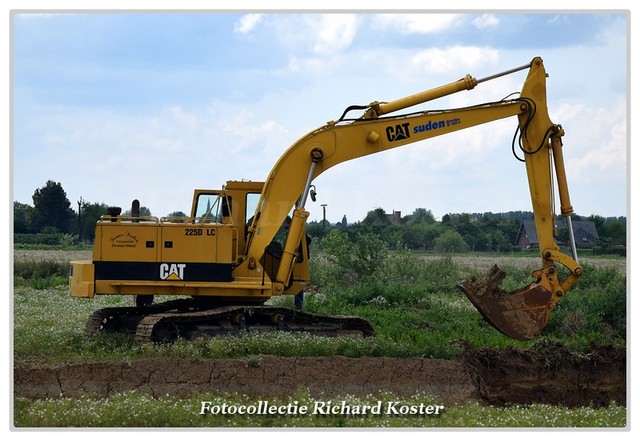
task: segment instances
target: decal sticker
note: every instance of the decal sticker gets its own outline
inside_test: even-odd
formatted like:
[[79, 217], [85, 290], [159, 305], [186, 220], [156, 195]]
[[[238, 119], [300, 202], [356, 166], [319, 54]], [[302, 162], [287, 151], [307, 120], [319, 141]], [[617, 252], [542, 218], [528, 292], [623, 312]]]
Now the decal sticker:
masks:
[[135, 248], [138, 243], [138, 238], [130, 232], [121, 233], [110, 238], [111, 247], [118, 248]]
[[386, 129], [387, 140], [390, 142], [404, 140], [410, 138], [409, 127], [409, 123], [404, 123], [402, 124], [398, 124], [394, 126], [388, 126]]
[[179, 264], [174, 264], [162, 263], [160, 266], [160, 280], [184, 280], [184, 270], [187, 265], [183, 263]]

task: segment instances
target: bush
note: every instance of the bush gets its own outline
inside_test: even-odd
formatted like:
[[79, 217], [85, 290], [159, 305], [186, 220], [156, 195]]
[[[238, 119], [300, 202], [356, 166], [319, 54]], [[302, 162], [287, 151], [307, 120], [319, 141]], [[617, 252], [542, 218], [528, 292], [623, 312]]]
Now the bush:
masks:
[[17, 285], [26, 285], [31, 286], [37, 289], [44, 289], [68, 283], [69, 266], [69, 262], [59, 262], [51, 260], [45, 260], [41, 261], [22, 261], [14, 263], [14, 283]]
[[445, 254], [450, 253], [465, 252], [469, 250], [469, 247], [462, 236], [456, 231], [451, 229], [447, 229], [435, 239], [435, 244], [434, 248], [436, 253]]
[[35, 233], [33, 234], [14, 234], [14, 244], [21, 246], [55, 246], [57, 247], [73, 245], [78, 243], [78, 238], [76, 235], [57, 233]]
[[593, 247], [592, 252], [595, 255], [616, 255], [626, 257], [626, 246], [622, 245], [618, 245], [616, 246], [599, 246]]
[[627, 299], [626, 290], [626, 276], [619, 273], [613, 268], [602, 268], [584, 265], [584, 274], [579, 280], [574, 289], [559, 303], [557, 309], [552, 312], [547, 332], [561, 336], [581, 337], [586, 340], [599, 335], [616, 340], [626, 340]]
[[311, 273], [316, 275], [315, 283], [323, 285], [333, 283], [350, 283], [370, 276], [380, 270], [388, 253], [386, 244], [376, 235], [369, 233], [358, 233], [354, 242], [350, 241], [346, 232], [338, 230], [332, 230], [320, 242], [320, 251], [313, 262], [314, 268]]

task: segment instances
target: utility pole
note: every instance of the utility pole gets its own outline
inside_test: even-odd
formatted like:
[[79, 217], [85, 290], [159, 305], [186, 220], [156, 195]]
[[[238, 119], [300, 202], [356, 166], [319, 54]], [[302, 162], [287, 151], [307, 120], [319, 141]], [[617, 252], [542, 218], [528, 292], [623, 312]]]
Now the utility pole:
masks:
[[84, 202], [81, 196], [80, 198], [77, 203], [78, 203], [78, 233], [79, 241], [82, 242], [82, 222], [81, 218], [82, 214], [82, 207], [84, 203]]

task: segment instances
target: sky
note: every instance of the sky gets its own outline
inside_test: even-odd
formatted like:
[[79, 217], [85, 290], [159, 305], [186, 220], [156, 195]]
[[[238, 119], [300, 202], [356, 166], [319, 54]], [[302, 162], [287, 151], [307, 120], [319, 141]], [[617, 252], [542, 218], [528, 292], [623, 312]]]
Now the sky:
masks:
[[[121, 11], [117, 12], [18, 11], [11, 14], [11, 94], [12, 200], [32, 205], [32, 193], [50, 180], [61, 183], [74, 209], [80, 199], [128, 208], [136, 198], [156, 216], [189, 211], [194, 188], [219, 188], [228, 180], [263, 181], [281, 154], [300, 137], [342, 114], [347, 105], [393, 100], [454, 81], [468, 74], [481, 78], [519, 66], [540, 55], [548, 72], [547, 88], [550, 119], [565, 128], [564, 153], [572, 205], [579, 215], [626, 216], [628, 207], [629, 17], [623, 11], [563, 12], [430, 12], [282, 13]], [[357, 222], [376, 207], [409, 215], [417, 208], [430, 209], [437, 219], [448, 213], [531, 211], [525, 168], [511, 154], [511, 141], [518, 121], [512, 118], [344, 163], [319, 176], [314, 182], [318, 195], [316, 203], [309, 201], [310, 221], [323, 219], [322, 204], [326, 204], [327, 220]], [[498, 100], [519, 91], [526, 75], [525, 71], [480, 84], [475, 89], [421, 105], [420, 110], [451, 108]]]

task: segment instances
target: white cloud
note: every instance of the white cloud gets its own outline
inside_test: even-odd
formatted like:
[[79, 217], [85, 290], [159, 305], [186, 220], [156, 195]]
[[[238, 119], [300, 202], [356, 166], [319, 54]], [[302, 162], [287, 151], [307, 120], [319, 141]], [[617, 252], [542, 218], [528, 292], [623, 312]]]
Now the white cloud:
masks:
[[306, 14], [304, 15], [269, 15], [265, 16], [267, 26], [273, 32], [275, 40], [286, 50], [292, 51], [294, 55], [301, 54], [331, 55], [349, 49], [358, 31], [358, 16], [354, 14]]
[[564, 105], [558, 109], [557, 118], [566, 130], [564, 154], [570, 164], [567, 169], [570, 180], [577, 182], [626, 182], [627, 156], [627, 136], [626, 105], [624, 99], [620, 99], [609, 108], [589, 108], [583, 105]]
[[622, 48], [626, 47], [628, 30], [627, 27], [627, 23], [621, 19], [606, 27], [599, 29], [596, 35], [597, 41], [607, 46], [618, 48]]
[[430, 34], [444, 31], [459, 24], [461, 20], [461, 16], [457, 14], [433, 13], [417, 13], [415, 14], [381, 14], [375, 16], [373, 24], [374, 28], [385, 29], [389, 29], [404, 34]]
[[549, 24], [563, 23], [567, 22], [568, 18], [566, 15], [562, 14], [556, 14], [558, 15], [553, 15], [546, 21], [548, 25]]
[[446, 49], [432, 48], [424, 50], [420, 52], [411, 58], [411, 63], [417, 71], [432, 74], [441, 74], [464, 69], [469, 69], [494, 63], [499, 59], [499, 53], [498, 49], [467, 46], [454, 46]]
[[270, 139], [275, 138], [279, 139], [282, 135], [287, 136], [287, 130], [275, 120], [263, 120], [252, 112], [248, 110], [239, 110], [236, 114], [219, 119], [215, 125], [217, 134], [224, 139], [232, 140], [228, 151], [233, 154], [237, 154], [248, 148], [257, 147], [261, 147], [263, 150], [271, 146]]
[[473, 20], [472, 22], [477, 28], [481, 30], [489, 28], [497, 27], [500, 23], [499, 19], [493, 14], [484, 14], [479, 17]]
[[263, 14], [248, 14], [242, 16], [239, 21], [234, 24], [234, 31], [243, 34], [247, 34], [254, 30], [258, 24], [263, 20]]
[[314, 52], [318, 54], [330, 54], [336, 52], [342, 51], [350, 46], [357, 32], [358, 24], [358, 19], [356, 15], [352, 14], [329, 14], [320, 16], [319, 23], [315, 37]]

